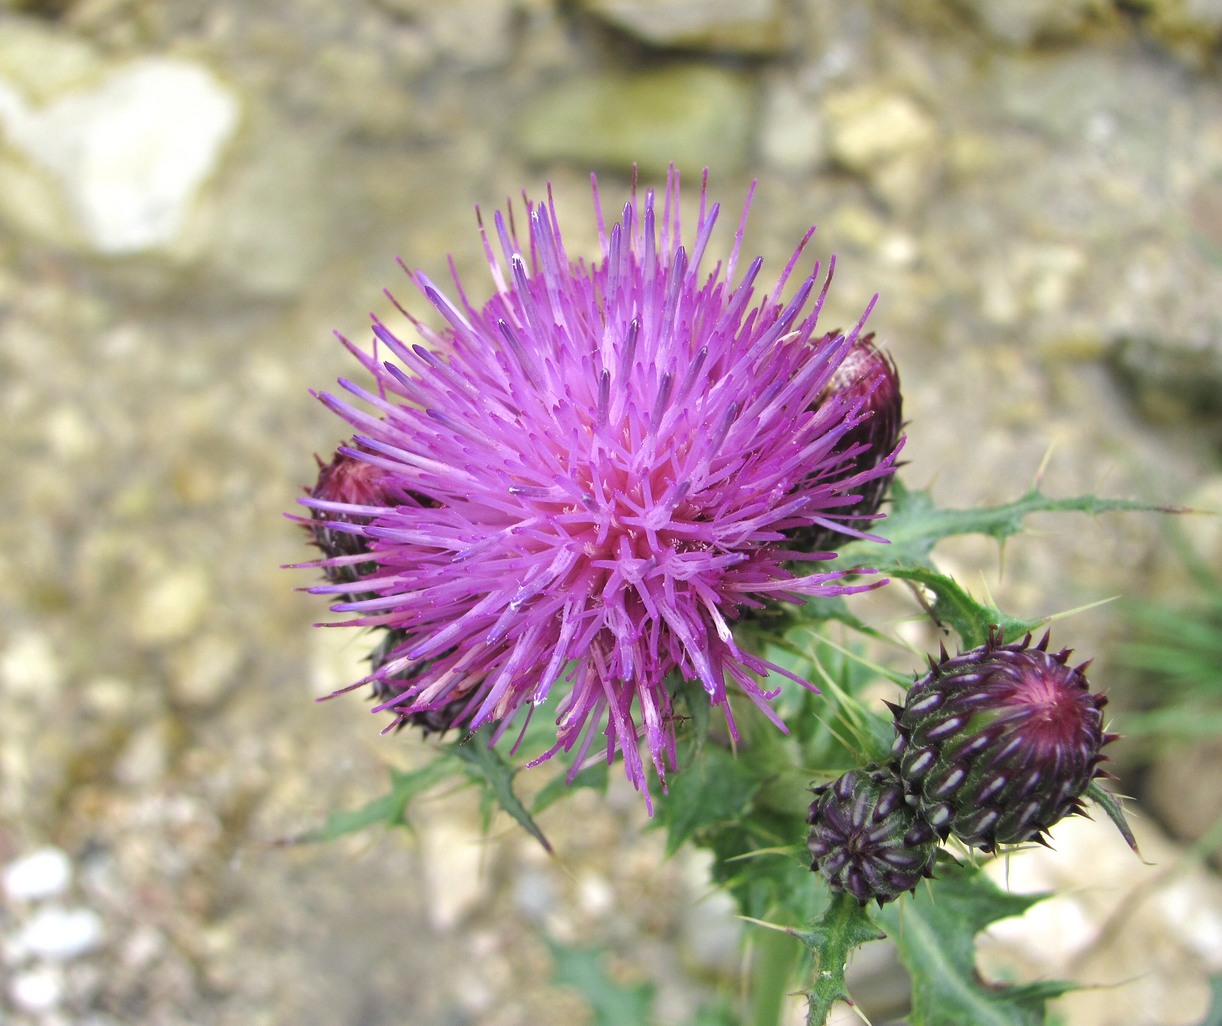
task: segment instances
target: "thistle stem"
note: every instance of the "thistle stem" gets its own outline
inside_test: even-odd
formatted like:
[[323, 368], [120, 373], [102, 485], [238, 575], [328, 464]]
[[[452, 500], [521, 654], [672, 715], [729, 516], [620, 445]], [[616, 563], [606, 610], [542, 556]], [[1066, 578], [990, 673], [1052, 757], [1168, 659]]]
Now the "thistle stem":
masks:
[[824, 1026], [834, 1004], [841, 1000], [850, 1001], [845, 982], [845, 972], [849, 955], [854, 948], [870, 940], [881, 939], [885, 936], [879, 929], [863, 906], [847, 892], [833, 894], [829, 906], [807, 937], [814, 961], [814, 978], [808, 994], [807, 1026]]

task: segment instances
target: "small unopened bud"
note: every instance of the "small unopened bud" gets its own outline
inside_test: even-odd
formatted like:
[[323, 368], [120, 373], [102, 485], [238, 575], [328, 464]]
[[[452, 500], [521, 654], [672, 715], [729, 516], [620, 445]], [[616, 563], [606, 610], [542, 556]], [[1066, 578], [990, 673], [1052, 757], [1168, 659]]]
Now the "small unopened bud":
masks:
[[[857, 338], [816, 401], [821, 404], [834, 396], [849, 405], [860, 404], [861, 419], [844, 434], [836, 448], [845, 454], [856, 447], [859, 451], [846, 465], [842, 477], [847, 479], [877, 467], [895, 451], [900, 442], [902, 426], [902, 398], [898, 371], [892, 357], [875, 346], [873, 333]], [[857, 530], [869, 530], [873, 515], [879, 510], [894, 475], [894, 467], [866, 481], [852, 483], [846, 489], [861, 497], [852, 504], [836, 511], [838, 521]], [[803, 551], [833, 550], [850, 539], [843, 533], [827, 527], [815, 527], [797, 532], [793, 539], [794, 547]]]
[[921, 879], [931, 875], [938, 848], [935, 832], [906, 801], [903, 783], [892, 769], [873, 766], [848, 772], [831, 783], [816, 788], [808, 816], [809, 830], [808, 847], [813, 859], [811, 869], [820, 872], [834, 891], [849, 893], [863, 905], [874, 899], [880, 906], [915, 888]]
[[[361, 526], [371, 522], [372, 516], [331, 508], [322, 509], [311, 507], [312, 521], [306, 526], [325, 558], [322, 568], [328, 580], [334, 583], [353, 583], [375, 571], [373, 563], [347, 558], [367, 554], [370, 550], [368, 539], [361, 533], [346, 529], [345, 525]], [[339, 451], [327, 465], [318, 460], [320, 470], [316, 484], [309, 491], [310, 497], [333, 504], [357, 506], [393, 506], [396, 500], [390, 489], [385, 486], [385, 475], [380, 469], [348, 453]]]

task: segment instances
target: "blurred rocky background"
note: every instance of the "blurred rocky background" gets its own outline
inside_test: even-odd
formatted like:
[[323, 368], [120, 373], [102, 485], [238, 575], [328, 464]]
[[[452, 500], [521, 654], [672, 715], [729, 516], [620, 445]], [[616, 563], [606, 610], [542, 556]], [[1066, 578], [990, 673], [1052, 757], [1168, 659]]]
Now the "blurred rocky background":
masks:
[[[486, 279], [473, 211], [553, 184], [571, 253], [593, 252], [588, 172], [597, 171], [608, 212], [623, 202], [634, 162], [650, 185], [675, 161], [692, 188], [705, 164], [730, 235], [751, 178], [759, 180], [746, 247], [778, 271], [807, 225], [817, 222], [816, 251], [839, 256], [827, 326], [850, 323], [877, 290], [872, 326], [901, 365], [909, 430], [905, 479], [957, 504], [1013, 498], [1038, 476], [1051, 494], [1095, 492], [1222, 509], [1222, 89], [1218, 0], [198, 0], [0, 0], [0, 984], [4, 1026], [515, 1025], [591, 1021], [579, 995], [553, 985], [545, 937], [606, 946], [612, 976], [657, 986], [659, 1023], [682, 1023], [718, 979], [734, 988], [738, 928], [694, 856], [665, 861], [635, 796], [616, 786], [605, 804], [586, 795], [543, 816], [557, 859], [501, 820], [485, 838], [471, 793], [439, 794], [408, 834], [375, 832], [321, 847], [278, 843], [384, 790], [388, 767], [419, 765], [425, 746], [411, 737], [380, 738], [362, 700], [312, 701], [361, 672], [361, 639], [310, 629], [323, 604], [291, 589], [312, 579], [277, 567], [309, 557], [300, 530], [282, 518], [342, 431], [307, 393], [355, 369], [330, 332], [361, 339], [386, 286], [417, 307], [394, 258], [443, 278], [449, 253], [474, 294]], [[1209, 739], [1116, 753], [1153, 870], [1084, 822], [1057, 828], [1058, 851], [997, 864], [1014, 886], [1067, 891], [988, 939], [987, 961], [1002, 975], [1072, 975], [1098, 985], [1061, 1006], [1073, 1026], [1173, 1026], [1202, 1020], [1209, 973], [1222, 969], [1222, 895], [1207, 862], [1219, 808], [1221, 745]], [[1192, 587], [1159, 517], [1044, 518], [1000, 555], [987, 543], [947, 546], [946, 566], [1017, 614], [1038, 617], [1121, 594], [1175, 605]], [[1128, 631], [1113, 604], [1060, 622], [1056, 639], [1096, 658], [1092, 677], [1121, 709], [1158, 703], [1147, 682], [1110, 654]], [[858, 965], [856, 993], [876, 1024], [903, 1013], [904, 984], [883, 945]], [[1211, 573], [1222, 576], [1222, 530], [1204, 515], [1178, 521]]]

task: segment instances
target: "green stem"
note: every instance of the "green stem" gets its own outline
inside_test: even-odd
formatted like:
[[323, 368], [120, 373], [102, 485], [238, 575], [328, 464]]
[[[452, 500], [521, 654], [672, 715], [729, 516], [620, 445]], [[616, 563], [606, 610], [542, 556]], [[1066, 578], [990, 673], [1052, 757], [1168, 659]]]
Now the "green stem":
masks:
[[808, 995], [807, 1026], [824, 1026], [834, 1003], [849, 999], [844, 977], [849, 955], [854, 948], [870, 940], [882, 939], [885, 935], [879, 929], [866, 910], [850, 895], [844, 892], [833, 894], [830, 904], [822, 917], [813, 927], [808, 940], [814, 959], [814, 980]]
[[779, 1026], [784, 1006], [784, 999], [790, 989], [794, 969], [800, 949], [793, 936], [778, 930], [764, 929], [759, 931], [753, 945], [751, 965], [751, 1026]]

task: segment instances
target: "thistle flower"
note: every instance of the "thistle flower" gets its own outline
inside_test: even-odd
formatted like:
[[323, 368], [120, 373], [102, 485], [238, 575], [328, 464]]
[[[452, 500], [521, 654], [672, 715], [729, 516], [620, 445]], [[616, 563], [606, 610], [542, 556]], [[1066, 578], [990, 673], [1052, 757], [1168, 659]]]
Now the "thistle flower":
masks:
[[1101, 748], [1117, 736], [1103, 731], [1105, 696], [1091, 693], [1085, 675], [1087, 664], [1069, 667], [1070, 649], [1048, 652], [1049, 635], [1032, 647], [1030, 634], [1018, 643], [1006, 643], [996, 627], [985, 644], [950, 659], [943, 650], [941, 661], [930, 660], [930, 672], [911, 686], [903, 707], [893, 706], [898, 734], [891, 755], [922, 813], [944, 839], [949, 834], [988, 853], [1000, 845], [1040, 840], [1044, 832], [1065, 816], [1083, 809], [1081, 798], [1093, 779], [1100, 774]]
[[833, 782], [814, 789], [815, 798], [810, 807], [807, 821], [811, 826], [807, 847], [813, 859], [811, 869], [821, 873], [834, 891], [847, 891], [863, 905], [874, 899], [880, 906], [915, 888], [922, 878], [931, 876], [938, 846], [934, 830], [906, 801], [903, 781], [889, 768], [870, 766], [846, 773]]
[[407, 272], [445, 326], [431, 329], [399, 307], [421, 340], [408, 344], [375, 317], [373, 356], [341, 338], [374, 381], [371, 389], [340, 379], [357, 404], [323, 393], [322, 401], [357, 430], [339, 455], [368, 467], [383, 495], [305, 497], [318, 530], [356, 535], [359, 551], [329, 550], [319, 563], [331, 580], [310, 590], [334, 596], [347, 625], [387, 628], [393, 641], [367, 678], [398, 725], [420, 713], [458, 709], [452, 722], [471, 728], [495, 722], [494, 738], [555, 693], [556, 743], [534, 761], [576, 750], [575, 773], [601, 729], [608, 759], [622, 751], [629, 780], [648, 794], [638, 740], [643, 736], [659, 779], [676, 764], [671, 688], [684, 679], [698, 682], [735, 732], [727, 694], [738, 689], [781, 727], [759, 678], [786, 671], [736, 644], [731, 625], [746, 611], [767, 602], [855, 592], [883, 583], [833, 572], [799, 574], [800, 561], [831, 558], [831, 553], [796, 552], [789, 543], [797, 532], [828, 525], [892, 468], [890, 456], [863, 470], [845, 452], [845, 439], [868, 415], [864, 398], [821, 397], [861, 330], [828, 336], [814, 330], [831, 278], [814, 265], [787, 302], [780, 298], [814, 229], [809, 230], [774, 285], [752, 306], [763, 261], [753, 260], [735, 284], [743, 221], [728, 259], [702, 271], [719, 208], [709, 204], [705, 176], [690, 250], [680, 231], [678, 172], [670, 171], [663, 198], [634, 193], [608, 231], [594, 190], [601, 256], [593, 265], [567, 257], [550, 192], [544, 204], [527, 203], [526, 239], [499, 212], [481, 235], [495, 290], [482, 304], [472, 300], [454, 273], [454, 301], [421, 272]]

